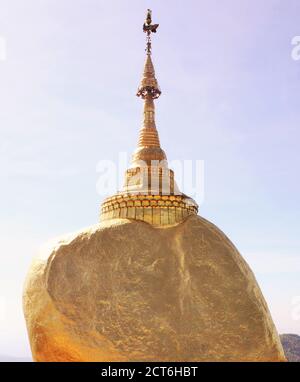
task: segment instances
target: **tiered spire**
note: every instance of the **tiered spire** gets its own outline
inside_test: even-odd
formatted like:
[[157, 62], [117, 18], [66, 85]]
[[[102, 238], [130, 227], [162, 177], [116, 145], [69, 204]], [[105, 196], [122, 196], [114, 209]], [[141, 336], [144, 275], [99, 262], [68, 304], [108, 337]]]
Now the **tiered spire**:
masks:
[[151, 38], [151, 34], [156, 32], [159, 24], [152, 24], [152, 18], [151, 11], [148, 9], [145, 23], [142, 30], [146, 33], [146, 59], [142, 79], [138, 88], [137, 95], [142, 98], [144, 102], [143, 119], [138, 142], [138, 146], [133, 155], [131, 167], [126, 171], [124, 188], [114, 196], [106, 199], [102, 205], [100, 219], [105, 220], [117, 218], [125, 218], [145, 221], [155, 226], [163, 226], [175, 224], [180, 222], [186, 217], [191, 214], [196, 214], [198, 210], [197, 204], [190, 198], [180, 192], [174, 180], [174, 173], [168, 166], [165, 154], [161, 147], [155, 121], [155, 108], [154, 101], [162, 94], [155, 76], [155, 72], [151, 56], [152, 49]]
[[151, 161], [166, 161], [166, 156], [164, 152], [161, 148], [155, 121], [155, 109], [154, 100], [160, 96], [161, 92], [158, 82], [155, 76], [155, 72], [153, 63], [151, 57], [152, 46], [151, 41], [151, 33], [156, 33], [159, 24], [152, 25], [151, 11], [148, 9], [146, 20], [143, 26], [143, 30], [147, 35], [146, 52], [147, 52], [142, 79], [137, 92], [137, 96], [141, 97], [144, 101], [143, 122], [139, 137], [138, 148], [135, 152], [133, 158], [133, 165], [139, 161], [143, 161], [147, 163], [147, 165], [151, 166]]

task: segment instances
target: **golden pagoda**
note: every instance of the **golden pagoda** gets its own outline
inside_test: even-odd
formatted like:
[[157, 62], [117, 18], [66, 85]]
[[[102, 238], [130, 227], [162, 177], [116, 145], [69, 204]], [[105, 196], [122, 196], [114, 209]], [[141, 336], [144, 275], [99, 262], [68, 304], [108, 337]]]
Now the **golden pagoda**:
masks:
[[151, 11], [148, 9], [146, 20], [143, 26], [143, 29], [147, 36], [146, 53], [146, 59], [144, 67], [143, 76], [136, 94], [144, 100], [143, 121], [139, 136], [138, 146], [133, 155], [131, 167], [127, 170], [123, 189], [117, 194], [105, 200], [102, 205], [100, 219], [101, 221], [119, 218], [125, 218], [141, 220], [149, 223], [155, 226], [162, 226], [175, 224], [180, 222], [188, 216], [192, 214], [197, 214], [198, 210], [198, 206], [194, 200], [181, 193], [176, 184], [174, 178], [174, 172], [168, 168], [168, 164], [165, 152], [161, 148], [158, 132], [156, 128], [155, 117], [155, 106], [154, 101], [162, 94], [155, 75], [154, 66], [151, 57], [152, 44], [151, 43], [151, 33], [156, 33], [159, 24], [152, 25]]
[[75, 233], [58, 238], [44, 248], [32, 263], [25, 283], [23, 299], [24, 312], [33, 359], [39, 362], [162, 361], [285, 361], [282, 346], [267, 305], [251, 270], [231, 241], [216, 226], [197, 214], [197, 204], [190, 198], [180, 193], [175, 183], [173, 171], [168, 168], [165, 152], [161, 149], [155, 123], [154, 101], [161, 93], [155, 75], [151, 55], [151, 34], [156, 32], [159, 24], [152, 24], [151, 14], [149, 10], [143, 28], [147, 36], [146, 61], [142, 80], [136, 94], [144, 100], [144, 116], [137, 149], [133, 155], [131, 167], [127, 170], [123, 190], [103, 202], [99, 223]]

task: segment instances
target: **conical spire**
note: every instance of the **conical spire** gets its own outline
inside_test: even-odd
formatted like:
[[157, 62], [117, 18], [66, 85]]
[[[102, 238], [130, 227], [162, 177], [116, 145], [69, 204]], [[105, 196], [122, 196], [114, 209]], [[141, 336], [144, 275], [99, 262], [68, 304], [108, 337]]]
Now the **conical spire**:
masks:
[[197, 204], [190, 198], [180, 192], [174, 180], [174, 172], [168, 166], [165, 154], [161, 147], [155, 121], [155, 109], [154, 100], [160, 96], [161, 92], [155, 74], [154, 66], [151, 57], [151, 33], [156, 33], [159, 24], [152, 24], [151, 11], [148, 9], [146, 20], [143, 26], [143, 31], [147, 34], [146, 51], [146, 59], [142, 79], [138, 88], [137, 95], [144, 100], [143, 119], [139, 135], [138, 145], [133, 155], [131, 167], [126, 171], [124, 187], [118, 194], [106, 199], [102, 205], [100, 219], [105, 220], [117, 218], [127, 218], [145, 221], [155, 226], [160, 226], [171, 225], [180, 222], [187, 216], [191, 214], [196, 214], [198, 210]]
[[154, 100], [160, 96], [161, 92], [158, 82], [155, 76], [155, 71], [151, 56], [151, 52], [152, 48], [151, 43], [151, 32], [158, 27], [158, 23], [154, 26], [151, 25], [151, 17], [147, 17], [146, 23], [148, 19], [149, 25], [144, 24], [144, 30], [147, 34], [147, 44], [146, 51], [147, 53], [144, 68], [143, 75], [136, 95], [140, 97], [144, 100], [143, 121], [139, 136], [138, 147], [133, 156], [133, 166], [138, 162], [143, 161], [150, 167], [152, 161], [166, 161], [166, 156], [160, 145], [159, 136], [156, 128], [155, 117], [155, 107]]
[[161, 93], [155, 74], [154, 66], [151, 57], [151, 53], [149, 52], [146, 57], [143, 74], [143, 76], [138, 89], [137, 96], [141, 96], [143, 98], [148, 95], [152, 95], [150, 97], [154, 99], [159, 97]]
[[164, 152], [161, 148], [158, 132], [156, 128], [155, 117], [155, 107], [154, 100], [160, 96], [161, 92], [157, 80], [155, 76], [155, 72], [151, 57], [151, 53], [147, 53], [143, 75], [140, 85], [138, 89], [137, 95], [143, 99], [144, 103], [142, 127], [139, 134], [138, 147], [134, 153], [132, 166], [134, 166], [143, 160], [150, 167], [152, 161], [166, 161], [166, 156]]

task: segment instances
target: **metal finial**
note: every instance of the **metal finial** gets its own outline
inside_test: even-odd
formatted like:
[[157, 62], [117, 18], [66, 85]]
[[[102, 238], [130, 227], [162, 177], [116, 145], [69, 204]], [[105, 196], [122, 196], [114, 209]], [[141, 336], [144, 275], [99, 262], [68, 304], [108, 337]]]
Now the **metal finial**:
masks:
[[155, 99], [159, 97], [161, 93], [159, 86], [155, 77], [155, 72], [151, 57], [151, 33], [156, 33], [157, 27], [158, 29], [159, 24], [152, 24], [152, 13], [150, 9], [147, 9], [146, 19], [143, 25], [143, 30], [147, 36], [147, 41], [146, 48], [147, 56], [144, 68], [143, 78], [138, 89], [137, 96], [138, 96], [144, 99], [149, 98]]
[[151, 45], [151, 33], [156, 33], [159, 24], [152, 24], [152, 11], [149, 9], [147, 10], [146, 19], [143, 25], [143, 31], [147, 34], [146, 41], [146, 49], [145, 49], [148, 55], [150, 55], [152, 46]]

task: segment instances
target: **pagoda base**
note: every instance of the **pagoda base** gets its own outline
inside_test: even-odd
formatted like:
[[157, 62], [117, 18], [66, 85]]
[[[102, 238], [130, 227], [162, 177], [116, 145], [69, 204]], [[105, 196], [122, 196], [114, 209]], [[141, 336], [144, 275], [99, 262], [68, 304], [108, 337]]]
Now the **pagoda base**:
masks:
[[112, 219], [124, 218], [144, 221], [158, 227], [176, 224], [181, 222], [189, 215], [197, 214], [198, 210], [197, 204], [190, 198], [184, 195], [159, 195], [131, 194], [121, 193], [106, 199], [103, 203], [101, 207], [100, 221], [104, 221]]

